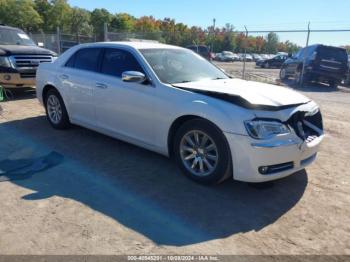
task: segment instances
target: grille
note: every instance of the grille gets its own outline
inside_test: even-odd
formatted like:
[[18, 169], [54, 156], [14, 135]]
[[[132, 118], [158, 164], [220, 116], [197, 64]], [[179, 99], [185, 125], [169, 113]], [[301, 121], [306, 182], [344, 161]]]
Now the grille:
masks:
[[19, 55], [17, 56], [13, 56], [14, 63], [16, 67], [16, 68], [20, 69], [31, 68], [36, 68], [38, 67], [40, 63], [48, 62], [52, 62], [52, 58], [51, 56], [41, 55]]
[[307, 112], [298, 112], [293, 115], [287, 122], [288, 125], [292, 127], [297, 135], [308, 143], [312, 142], [315, 139], [321, 135], [323, 131], [323, 123], [322, 116], [320, 111], [313, 115], [308, 115]]
[[23, 78], [34, 78], [36, 77], [36, 73], [35, 71], [33, 72], [24, 72], [20, 73], [20, 77]]
[[311, 116], [307, 116], [306, 114], [305, 118], [305, 122], [306, 121], [314, 125], [318, 128], [322, 130], [323, 130], [323, 122], [322, 115], [320, 111], [317, 111], [319, 112]]

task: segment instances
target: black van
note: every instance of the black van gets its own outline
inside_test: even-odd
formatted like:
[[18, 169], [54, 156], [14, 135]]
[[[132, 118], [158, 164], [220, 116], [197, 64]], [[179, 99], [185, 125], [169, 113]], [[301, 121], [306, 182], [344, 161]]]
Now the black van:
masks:
[[345, 49], [336, 47], [321, 45], [313, 45], [301, 49], [295, 54], [285, 61], [280, 70], [280, 78], [283, 80], [289, 77], [294, 77], [297, 84], [301, 84], [302, 78], [302, 71], [304, 60], [305, 62], [305, 66], [303, 80], [304, 83], [313, 81], [320, 82], [327, 82], [330, 86], [335, 87], [345, 79], [348, 69], [348, 56]]

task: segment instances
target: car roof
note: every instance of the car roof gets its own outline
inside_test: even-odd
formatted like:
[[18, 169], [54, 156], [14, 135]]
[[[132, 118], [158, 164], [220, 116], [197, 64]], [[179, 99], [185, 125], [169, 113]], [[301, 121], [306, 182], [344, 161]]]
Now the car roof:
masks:
[[332, 46], [328, 45], [318, 44], [312, 44], [314, 45], [310, 45], [306, 48], [313, 48], [320, 47], [331, 48], [340, 49], [344, 49], [345, 51], [345, 48], [341, 47]]
[[83, 46], [88, 47], [104, 47], [108, 46], [115, 47], [130, 47], [136, 49], [182, 49], [181, 47], [169, 45], [158, 43], [152, 42], [132, 41], [117, 41], [115, 42], [103, 42], [93, 43], [83, 44]]
[[0, 29], [7, 29], [11, 30], [22, 31], [21, 29], [9, 26], [4, 25], [0, 25]]

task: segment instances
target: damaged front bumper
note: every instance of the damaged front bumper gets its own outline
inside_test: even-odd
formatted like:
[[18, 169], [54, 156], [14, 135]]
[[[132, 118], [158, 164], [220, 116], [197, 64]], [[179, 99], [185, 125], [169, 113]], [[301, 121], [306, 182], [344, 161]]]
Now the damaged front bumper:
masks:
[[290, 175], [298, 171], [303, 169], [314, 161], [320, 145], [324, 137], [323, 134], [309, 142], [301, 139], [293, 134], [283, 138], [276, 138], [269, 141], [259, 142], [247, 136], [225, 133], [228, 142], [231, 150], [233, 169], [233, 179], [241, 181], [259, 183], [279, 179]]

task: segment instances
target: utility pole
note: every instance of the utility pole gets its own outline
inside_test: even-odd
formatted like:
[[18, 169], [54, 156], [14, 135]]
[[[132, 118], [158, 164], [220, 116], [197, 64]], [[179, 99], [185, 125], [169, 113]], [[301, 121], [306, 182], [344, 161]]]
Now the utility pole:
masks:
[[245, 36], [246, 38], [244, 44], [244, 54], [243, 69], [243, 76], [242, 74], [243, 79], [245, 79], [246, 63], [246, 46], [248, 41], [247, 37], [248, 39], [248, 30], [246, 26], [244, 26], [245, 28]]
[[213, 18], [213, 35], [212, 44], [211, 51], [214, 52], [214, 46], [216, 35], [215, 30], [216, 24], [216, 20], [217, 19]]
[[309, 21], [308, 26], [307, 37], [306, 46], [304, 50], [304, 54], [303, 54], [304, 56], [302, 69], [300, 81], [300, 86], [303, 86], [304, 82], [304, 78], [305, 68], [307, 52], [307, 48], [309, 45], [310, 29], [310, 23]]
[[56, 31], [56, 36], [57, 46], [57, 50], [58, 54], [61, 54], [61, 34], [59, 26], [57, 26]]
[[105, 42], [109, 41], [108, 36], [108, 27], [107, 23], [104, 23], [103, 27], [104, 31], [104, 40]]

